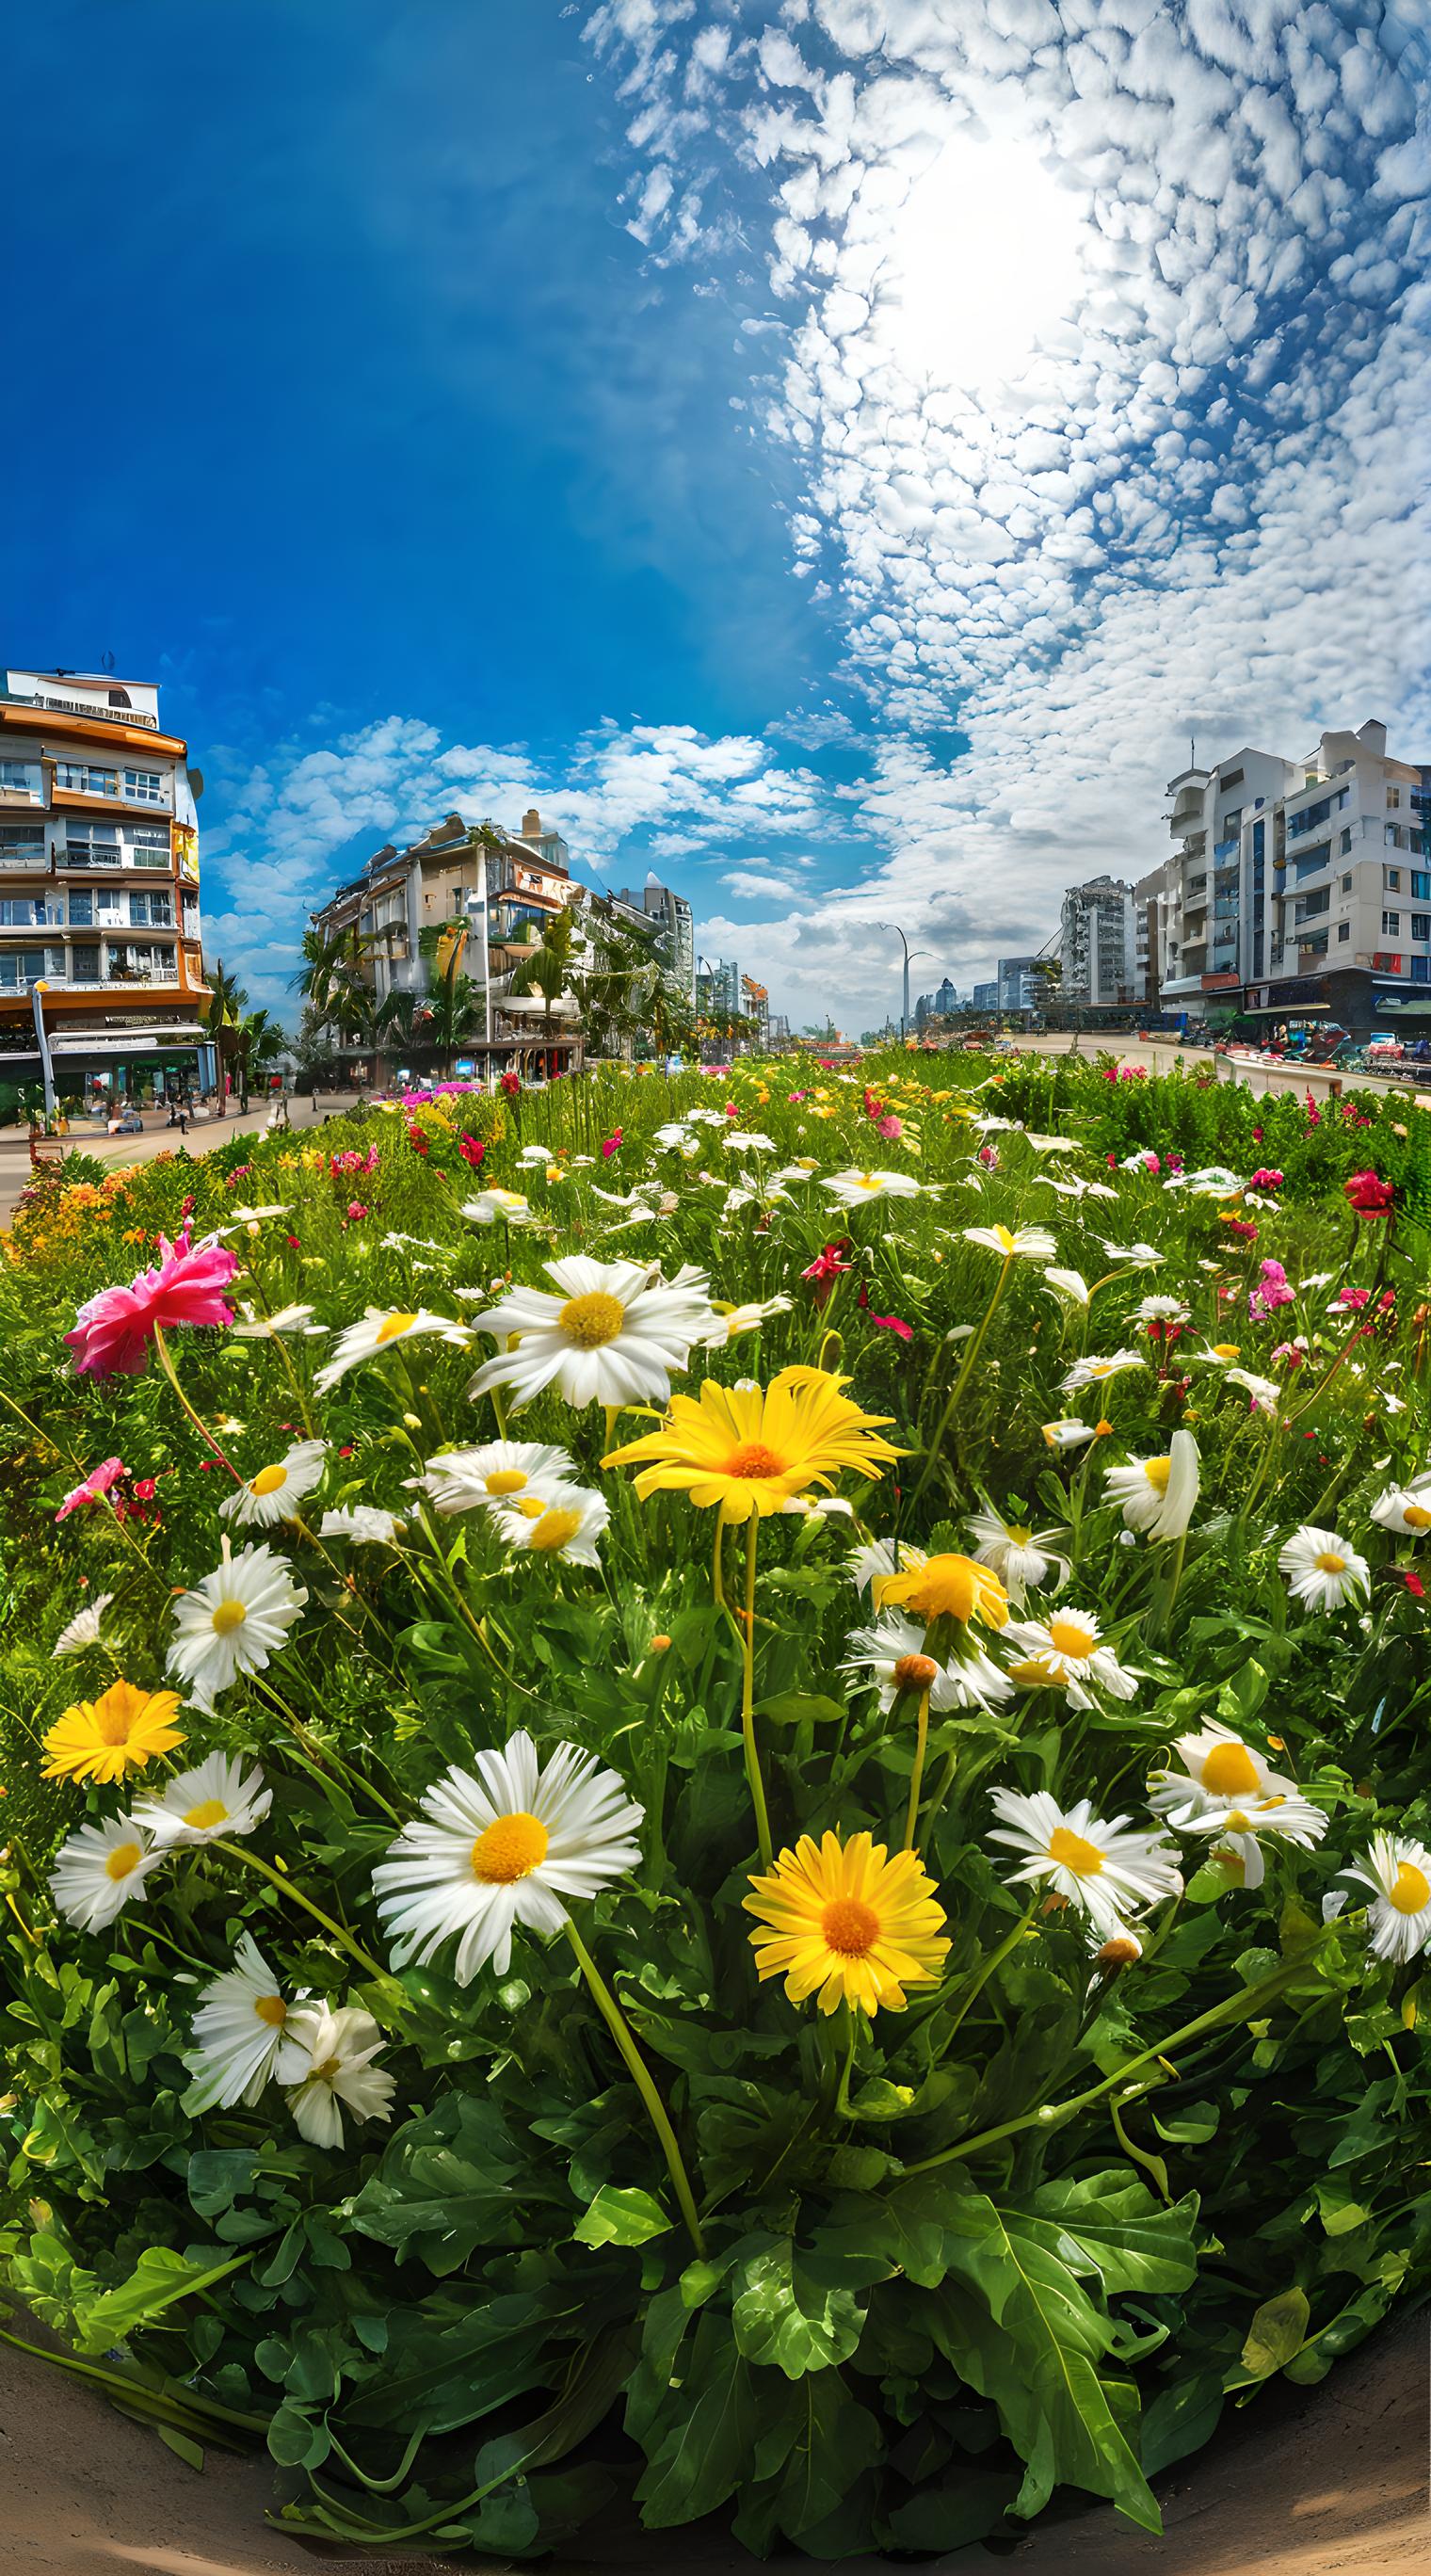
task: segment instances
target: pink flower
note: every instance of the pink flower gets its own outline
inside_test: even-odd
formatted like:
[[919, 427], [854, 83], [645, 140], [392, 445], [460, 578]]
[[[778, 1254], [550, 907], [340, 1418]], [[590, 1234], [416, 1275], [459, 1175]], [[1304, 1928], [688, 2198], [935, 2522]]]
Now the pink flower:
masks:
[[1251, 1131], [1253, 1141], [1259, 1142], [1263, 1141], [1263, 1130], [1259, 1125]]
[[160, 1266], [141, 1273], [129, 1286], [102, 1290], [79, 1309], [74, 1329], [63, 1338], [74, 1354], [75, 1372], [99, 1375], [144, 1373], [149, 1345], [155, 1329], [180, 1325], [229, 1326], [235, 1318], [220, 1293], [241, 1267], [235, 1255], [216, 1241], [193, 1247], [186, 1231], [173, 1242], [160, 1235]]
[[193, 1211], [195, 1204], [194, 1196], [190, 1193], [183, 1201], [180, 1212], [181, 1222], [187, 1219]]
[[1262, 1261], [1260, 1279], [1249, 1292], [1249, 1315], [1258, 1320], [1264, 1319], [1278, 1308], [1295, 1302], [1295, 1293], [1288, 1282], [1283, 1264], [1268, 1257]]
[[1344, 1185], [1344, 1194], [1354, 1211], [1366, 1220], [1387, 1214], [1394, 1202], [1394, 1188], [1369, 1169], [1353, 1174]]
[[1162, 1165], [1159, 1157], [1155, 1152], [1149, 1151], [1143, 1154], [1142, 1159], [1145, 1170], [1152, 1176], [1156, 1176], [1161, 1173]]
[[738, 1105], [733, 1102], [726, 1102], [725, 1107], [725, 1115], [728, 1120], [736, 1120], [739, 1115]]
[[896, 1141], [903, 1135], [903, 1123], [897, 1115], [889, 1114], [880, 1118], [877, 1122], [877, 1131], [882, 1138], [889, 1141]]
[[1184, 1157], [1179, 1153], [1169, 1153], [1165, 1158], [1166, 1168], [1171, 1173], [1180, 1173], [1184, 1166]]
[[998, 1149], [990, 1142], [986, 1141], [979, 1150], [976, 1159], [987, 1169], [997, 1169], [999, 1162]]
[[876, 1327], [893, 1332], [906, 1342], [913, 1339], [913, 1328], [906, 1322], [892, 1315], [888, 1316], [871, 1315], [871, 1321]]
[[615, 1154], [623, 1141], [623, 1130], [619, 1128], [606, 1139], [602, 1141], [600, 1149], [603, 1159], [609, 1161]]
[[1273, 1361], [1282, 1361], [1290, 1368], [1299, 1368], [1303, 1363], [1304, 1354], [1294, 1343], [1284, 1342], [1275, 1347], [1271, 1355]]
[[1343, 1290], [1337, 1303], [1340, 1308], [1359, 1312], [1369, 1303], [1370, 1292], [1367, 1288], [1349, 1287]]
[[346, 1211], [348, 1219], [352, 1222], [358, 1222], [364, 1219], [369, 1212], [368, 1206], [354, 1199], [349, 1204]]
[[1251, 1175], [1251, 1186], [1261, 1190], [1274, 1190], [1282, 1186], [1285, 1176], [1282, 1170], [1275, 1168], [1260, 1168]]
[[68, 1492], [55, 1513], [56, 1522], [61, 1521], [79, 1508], [100, 1502], [117, 1480], [128, 1473], [119, 1457], [110, 1457], [94, 1469], [80, 1485]]

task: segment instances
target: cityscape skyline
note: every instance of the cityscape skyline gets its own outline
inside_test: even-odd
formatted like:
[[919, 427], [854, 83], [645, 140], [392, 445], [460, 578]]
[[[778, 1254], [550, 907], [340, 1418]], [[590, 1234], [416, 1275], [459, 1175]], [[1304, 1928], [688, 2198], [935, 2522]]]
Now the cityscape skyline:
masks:
[[[48, 210], [53, 262], [81, 277], [98, 226], [134, 294], [174, 323], [174, 378], [156, 404], [143, 334], [106, 352], [106, 464], [96, 485], [87, 426], [64, 404], [19, 434], [33, 510], [7, 537], [7, 650], [31, 668], [102, 659], [156, 680], [205, 773], [206, 939], [261, 1000], [291, 1013], [293, 949], [309, 914], [344, 869], [450, 811], [556, 814], [588, 883], [640, 885], [648, 869], [690, 906], [706, 954], [750, 957], [791, 1021], [879, 1022], [899, 984], [892, 918], [964, 988], [1048, 940], [1065, 887], [1104, 874], [1136, 882], [1164, 856], [1163, 787], [1199, 746], [1298, 742], [1377, 719], [1409, 760], [1431, 751], [1416, 565], [1425, 550], [1424, 26], [1409, 1], [1292, 16], [1277, 4], [1086, 7], [1031, 0], [985, 16], [888, 0], [541, 7], [489, 24], [442, 0], [394, 28], [374, 0], [356, 0], [341, 60], [312, 12], [266, 8], [260, 48], [158, 0], [124, 19], [83, 1], [11, 32], [16, 82], [45, 87], [78, 43], [92, 75], [72, 101], [71, 180]], [[166, 133], [163, 179], [142, 176], [121, 137], [153, 117]], [[16, 133], [16, 185], [45, 198], [40, 126]], [[38, 271], [16, 277], [20, 333], [46, 328]]]

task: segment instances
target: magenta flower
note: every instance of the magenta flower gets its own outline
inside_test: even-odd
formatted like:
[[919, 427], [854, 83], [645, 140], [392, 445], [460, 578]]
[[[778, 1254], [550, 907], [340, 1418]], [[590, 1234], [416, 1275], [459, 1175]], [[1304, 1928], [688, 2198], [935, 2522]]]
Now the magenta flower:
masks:
[[1251, 1175], [1251, 1186], [1264, 1191], [1280, 1188], [1283, 1184], [1285, 1176], [1282, 1170], [1275, 1168], [1259, 1168]]
[[352, 1222], [358, 1222], [366, 1218], [369, 1212], [368, 1208], [364, 1203], [354, 1200], [348, 1204], [347, 1217]]
[[881, 1137], [889, 1141], [896, 1141], [903, 1135], [903, 1123], [899, 1117], [893, 1114], [888, 1114], [877, 1120], [877, 1131]]
[[55, 1513], [55, 1518], [58, 1523], [81, 1507], [99, 1503], [117, 1481], [127, 1473], [121, 1459], [116, 1456], [104, 1461], [92, 1471], [80, 1485], [68, 1492]]
[[878, 1328], [891, 1331], [907, 1342], [913, 1339], [913, 1326], [893, 1315], [886, 1316], [872, 1315], [871, 1322]]
[[234, 1315], [220, 1293], [239, 1272], [239, 1260], [224, 1246], [212, 1241], [193, 1247], [186, 1231], [173, 1242], [160, 1235], [160, 1266], [141, 1273], [129, 1286], [103, 1289], [78, 1310], [75, 1327], [63, 1338], [74, 1354], [74, 1371], [100, 1376], [144, 1373], [154, 1329], [179, 1325], [228, 1326]]
[[1250, 1317], [1262, 1321], [1277, 1309], [1295, 1301], [1295, 1293], [1288, 1282], [1283, 1265], [1274, 1259], [1267, 1258], [1262, 1261], [1260, 1279], [1251, 1289], [1248, 1302]]
[[623, 1130], [619, 1128], [606, 1139], [602, 1141], [600, 1149], [603, 1159], [609, 1161], [619, 1148], [623, 1139]]

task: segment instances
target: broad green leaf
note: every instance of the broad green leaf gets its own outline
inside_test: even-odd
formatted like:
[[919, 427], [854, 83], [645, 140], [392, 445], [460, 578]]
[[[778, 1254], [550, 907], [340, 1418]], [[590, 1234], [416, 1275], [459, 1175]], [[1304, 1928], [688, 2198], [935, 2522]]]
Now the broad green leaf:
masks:
[[1205, 2371], [1178, 2378], [1163, 2388], [1146, 2409], [1142, 2418], [1140, 2447], [1143, 2469], [1149, 2477], [1201, 2448], [1209, 2440], [1219, 2420], [1225, 2400], [1219, 2373]]
[[1305, 2339], [1311, 2308], [1306, 2292], [1298, 2285], [1261, 2304], [1255, 2313], [1240, 2355], [1245, 2368], [1256, 2377], [1265, 2377], [1284, 2367], [1298, 2353]]
[[745, 2475], [765, 2418], [767, 2403], [730, 2333], [729, 2321], [704, 2310], [701, 2315], [692, 2356], [678, 2393], [674, 2393], [667, 2411], [669, 2428], [651, 2456], [636, 2491], [645, 2525], [656, 2529], [695, 2519], [727, 2501]]
[[638, 2188], [602, 2185], [572, 2231], [574, 2239], [593, 2248], [607, 2243], [635, 2247], [669, 2231], [674, 2222], [651, 2195]]
[[[1058, 2180], [1041, 2186], [1017, 2215], [1018, 2226], [1079, 2269], [1079, 2254], [1100, 2273], [1106, 2292], [1167, 2292], [1187, 2289], [1197, 2274], [1192, 2228], [1198, 2205], [1195, 2194], [1170, 2207], [1161, 2206], [1141, 2183], [1129, 2177], [1125, 2169], [1115, 2168], [1076, 2180]], [[1012, 2224], [1015, 2212], [1000, 2204]]]
[[820, 2256], [797, 2249], [789, 2239], [772, 2240], [745, 2260], [734, 2272], [732, 2319], [737, 2347], [752, 2362], [778, 2368], [791, 2380], [847, 2359], [856, 2348], [864, 2322], [864, 2310], [852, 2289], [841, 2281], [839, 2255]]

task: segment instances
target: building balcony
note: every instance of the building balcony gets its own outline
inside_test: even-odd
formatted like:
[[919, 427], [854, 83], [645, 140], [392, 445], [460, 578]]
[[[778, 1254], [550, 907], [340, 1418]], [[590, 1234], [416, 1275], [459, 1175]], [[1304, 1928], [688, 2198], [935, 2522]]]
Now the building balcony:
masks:
[[41, 712], [76, 716], [98, 723], [154, 732], [159, 731], [157, 716], [132, 707], [112, 708], [58, 694], [39, 694], [28, 696], [4, 690], [0, 696], [8, 704]]

